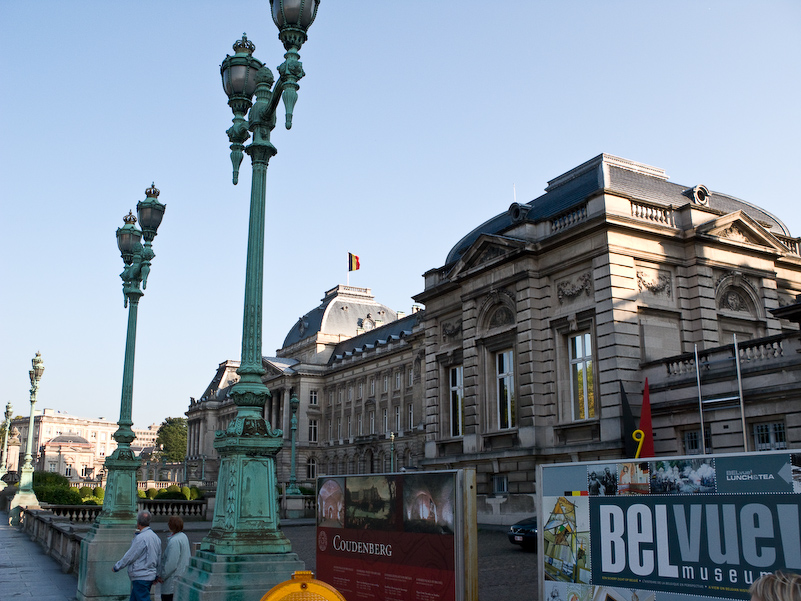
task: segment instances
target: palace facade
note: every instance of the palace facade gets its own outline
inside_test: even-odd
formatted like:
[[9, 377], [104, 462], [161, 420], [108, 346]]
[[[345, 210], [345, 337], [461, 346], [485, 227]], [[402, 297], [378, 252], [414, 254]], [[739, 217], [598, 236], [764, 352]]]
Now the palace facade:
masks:
[[[548, 182], [544, 194], [527, 204], [515, 204], [459, 239], [441, 265], [424, 273], [424, 289], [412, 298], [426, 309], [402, 317], [374, 300], [370, 290], [339, 286], [328, 291], [321, 304], [295, 323], [275, 358], [265, 358], [265, 382], [273, 394], [264, 416], [283, 430], [286, 443], [278, 462], [278, 480], [289, 480], [292, 396], [297, 396], [297, 479], [310, 487], [316, 475], [469, 467], [477, 469], [479, 522], [508, 523], [535, 512], [536, 466], [541, 463], [624, 457], [622, 390], [637, 416], [648, 379], [657, 455], [801, 447], [801, 366], [796, 299], [801, 291], [799, 243], [778, 218], [754, 205], [703, 186], [673, 184], [662, 169], [603, 154]], [[226, 361], [199, 401], [192, 399], [188, 413], [190, 460], [212, 474], [215, 469], [214, 430], [223, 429], [236, 410], [225, 392], [236, 380], [236, 362]]]

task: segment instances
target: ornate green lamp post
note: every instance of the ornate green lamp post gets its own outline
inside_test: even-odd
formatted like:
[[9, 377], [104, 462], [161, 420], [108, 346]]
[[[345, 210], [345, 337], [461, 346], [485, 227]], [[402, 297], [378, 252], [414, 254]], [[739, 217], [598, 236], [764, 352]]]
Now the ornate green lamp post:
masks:
[[1, 478], [7, 474], [8, 452], [8, 441], [10, 425], [12, 417], [12, 406], [9, 400], [6, 406], [3, 425], [4, 427], [4, 435], [2, 453], [0, 456], [0, 491], [6, 487], [5, 481], [4, 483]]
[[126, 599], [130, 592], [130, 584], [124, 573], [112, 573], [111, 567], [126, 551], [130, 544], [130, 532], [135, 525], [138, 496], [136, 475], [140, 462], [129, 446], [135, 437], [132, 427], [132, 401], [136, 332], [139, 301], [146, 288], [152, 260], [155, 256], [152, 245], [166, 208], [158, 199], [160, 191], [153, 185], [145, 191], [146, 199], [136, 204], [141, 229], [136, 227], [137, 218], [131, 212], [123, 219], [124, 225], [116, 231], [117, 243], [125, 266], [120, 276], [123, 283], [124, 306], [128, 308], [128, 318], [120, 412], [117, 430], [113, 436], [118, 446], [104, 463], [107, 477], [103, 509], [81, 545], [81, 559], [79, 567], [78, 600]]
[[30, 413], [25, 456], [20, 476], [19, 489], [10, 502], [10, 512], [12, 523], [19, 524], [22, 507], [38, 507], [38, 500], [33, 490], [33, 441], [35, 436], [34, 425], [34, 411], [39, 383], [44, 371], [44, 363], [38, 351], [32, 361], [32, 369], [28, 371], [31, 384], [30, 395]]
[[[252, 56], [255, 46], [244, 36], [234, 44], [235, 55], [226, 57], [221, 66], [222, 84], [234, 116], [232, 125], [227, 131], [230, 144], [234, 185], [238, 182], [239, 167], [244, 152], [251, 157], [252, 171], [241, 362], [237, 372], [241, 378], [229, 392], [237, 407], [237, 414], [226, 430], [217, 432], [214, 445], [220, 456], [218, 491], [226, 491], [217, 501], [211, 530], [202, 543], [197, 558], [177, 586], [176, 594], [179, 599], [225, 599], [230, 591], [235, 591], [239, 600], [258, 599], [274, 585], [289, 578], [292, 572], [303, 569], [303, 564], [291, 550], [291, 544], [280, 529], [276, 491], [275, 457], [282, 445], [283, 433], [264, 419], [263, 410], [270, 393], [261, 380], [265, 372], [262, 362], [262, 319], [266, 178], [268, 161], [278, 152], [269, 139], [275, 126], [278, 103], [282, 98], [286, 109], [285, 128], [290, 129], [299, 81], [304, 75], [298, 52], [307, 38], [306, 31], [316, 17], [319, 0], [271, 0], [271, 13], [286, 52], [276, 81], [270, 69]], [[253, 143], [243, 146], [252, 133]]]
[[291, 416], [291, 468], [289, 485], [286, 491], [286, 495], [300, 495], [301, 493], [297, 485], [296, 480], [297, 433], [298, 425], [297, 411], [299, 406], [299, 400], [294, 393], [290, 398]]
[[391, 443], [390, 448], [390, 471], [395, 473], [395, 456], [394, 443], [395, 435], [393, 431], [390, 434]]

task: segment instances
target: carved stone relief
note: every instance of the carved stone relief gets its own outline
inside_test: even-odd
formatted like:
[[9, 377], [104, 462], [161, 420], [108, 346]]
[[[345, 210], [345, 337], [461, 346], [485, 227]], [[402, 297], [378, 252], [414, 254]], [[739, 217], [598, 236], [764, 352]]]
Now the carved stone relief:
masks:
[[511, 311], [505, 306], [501, 306], [493, 313], [489, 323], [489, 327], [492, 328], [513, 324], [515, 320]]
[[662, 272], [653, 272], [649, 273], [644, 271], [637, 271], [638, 287], [639, 291], [647, 290], [652, 294], [656, 296], [665, 296], [671, 299], [672, 293], [672, 279], [670, 273]]
[[750, 312], [748, 302], [741, 293], [733, 289], [729, 289], [722, 297], [720, 301], [720, 309], [723, 309], [735, 312]]
[[719, 231], [718, 234], [719, 237], [728, 239], [739, 242], [743, 242], [750, 243], [751, 241], [736, 225], [732, 225], [726, 229]]
[[480, 255], [475, 264], [478, 265], [488, 262], [507, 253], [503, 248], [496, 246], [492, 246], [488, 248]]
[[455, 320], [441, 323], [441, 328], [442, 339], [445, 343], [449, 340], [455, 340], [461, 336], [462, 326], [462, 319], [453, 319]]
[[568, 301], [573, 301], [583, 293], [589, 297], [593, 290], [591, 274], [588, 272], [579, 276], [574, 280], [566, 280], [557, 284], [557, 294], [560, 305]]

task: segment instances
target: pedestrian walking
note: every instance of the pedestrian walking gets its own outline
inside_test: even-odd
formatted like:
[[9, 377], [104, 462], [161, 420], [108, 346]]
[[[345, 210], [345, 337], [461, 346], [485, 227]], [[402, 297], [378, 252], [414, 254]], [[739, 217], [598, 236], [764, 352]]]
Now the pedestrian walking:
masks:
[[161, 583], [161, 601], [173, 601], [175, 582], [176, 578], [184, 574], [189, 564], [191, 555], [189, 541], [183, 530], [184, 525], [181, 516], [171, 516], [168, 522], [168, 527], [171, 533], [168, 537], [166, 546], [162, 558], [157, 581]]
[[161, 540], [149, 526], [153, 514], [147, 511], [140, 511], [137, 516], [136, 531], [130, 548], [120, 560], [112, 567], [112, 571], [117, 572], [126, 566], [131, 584], [131, 590], [130, 601], [151, 601], [150, 590], [157, 577], [161, 558]]

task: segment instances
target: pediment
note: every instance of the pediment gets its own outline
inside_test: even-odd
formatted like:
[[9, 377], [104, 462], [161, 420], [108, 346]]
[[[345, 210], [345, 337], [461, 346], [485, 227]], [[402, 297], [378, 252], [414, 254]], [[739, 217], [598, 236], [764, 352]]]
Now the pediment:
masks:
[[450, 275], [454, 277], [487, 264], [493, 263], [525, 247], [525, 243], [521, 241], [494, 235], [482, 234], [460, 258]]
[[705, 223], [697, 228], [697, 233], [712, 236], [734, 243], [746, 244], [766, 247], [777, 252], [788, 252], [787, 248], [773, 235], [752, 218], [742, 211], [737, 211]]

